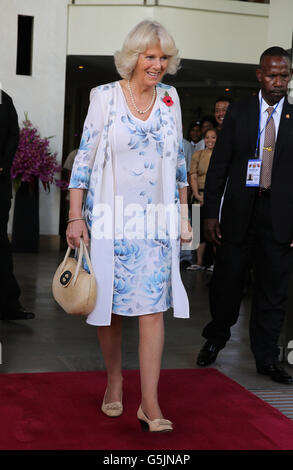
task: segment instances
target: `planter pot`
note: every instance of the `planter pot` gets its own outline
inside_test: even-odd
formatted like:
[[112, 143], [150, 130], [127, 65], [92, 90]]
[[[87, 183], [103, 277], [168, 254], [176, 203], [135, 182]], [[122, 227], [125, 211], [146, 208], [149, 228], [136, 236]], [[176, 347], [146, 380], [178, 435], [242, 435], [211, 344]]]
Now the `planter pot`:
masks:
[[38, 252], [39, 248], [39, 188], [38, 179], [35, 179], [33, 183], [22, 182], [15, 196], [15, 201], [12, 232], [12, 248], [14, 252]]

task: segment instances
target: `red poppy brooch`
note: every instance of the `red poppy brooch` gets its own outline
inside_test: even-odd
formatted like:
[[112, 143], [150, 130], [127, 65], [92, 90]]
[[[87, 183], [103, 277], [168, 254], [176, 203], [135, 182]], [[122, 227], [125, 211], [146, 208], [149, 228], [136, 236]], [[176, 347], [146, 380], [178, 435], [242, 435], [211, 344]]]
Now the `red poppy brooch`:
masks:
[[165, 95], [163, 99], [162, 100], [166, 105], [167, 106], [169, 107], [173, 105], [174, 103], [171, 96], [169, 95], [167, 91], [166, 91], [164, 95]]

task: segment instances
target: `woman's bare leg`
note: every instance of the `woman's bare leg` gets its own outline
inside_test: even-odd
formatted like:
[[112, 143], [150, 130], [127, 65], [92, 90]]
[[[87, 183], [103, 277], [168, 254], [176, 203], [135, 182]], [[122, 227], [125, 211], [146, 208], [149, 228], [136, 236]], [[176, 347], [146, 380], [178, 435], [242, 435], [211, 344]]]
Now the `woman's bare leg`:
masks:
[[163, 313], [156, 313], [154, 314], [148, 314], [139, 317], [139, 356], [140, 366], [141, 388], [141, 405], [144, 412], [150, 420], [163, 417], [158, 400], [158, 385], [160, 373], [161, 363], [164, 341], [164, 326]]
[[122, 343], [122, 316], [112, 314], [111, 326], [98, 326], [98, 337], [104, 360], [107, 372], [107, 392], [105, 398], [105, 404], [119, 401], [121, 401], [122, 385], [123, 378], [122, 375], [122, 351], [121, 347]]

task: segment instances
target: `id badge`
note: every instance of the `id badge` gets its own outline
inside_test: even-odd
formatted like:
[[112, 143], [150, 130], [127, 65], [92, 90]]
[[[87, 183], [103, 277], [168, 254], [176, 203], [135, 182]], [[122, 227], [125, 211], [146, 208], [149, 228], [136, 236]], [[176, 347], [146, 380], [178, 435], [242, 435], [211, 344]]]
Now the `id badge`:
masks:
[[260, 183], [261, 163], [261, 159], [257, 159], [253, 158], [255, 159], [249, 159], [248, 162], [246, 180], [246, 187], [259, 187]]

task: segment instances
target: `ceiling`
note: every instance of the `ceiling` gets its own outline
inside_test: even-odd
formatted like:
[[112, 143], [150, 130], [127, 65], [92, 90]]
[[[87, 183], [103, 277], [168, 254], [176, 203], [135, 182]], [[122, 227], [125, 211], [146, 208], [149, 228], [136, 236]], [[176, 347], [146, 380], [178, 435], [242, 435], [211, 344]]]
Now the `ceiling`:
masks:
[[[180, 98], [184, 128], [192, 121], [208, 114], [213, 114], [216, 99], [223, 96], [228, 96], [236, 101], [252, 94], [257, 94], [258, 86], [255, 75], [256, 65], [203, 61], [199, 61], [183, 59], [181, 63], [181, 69], [173, 76], [167, 74], [165, 82], [176, 87]], [[121, 79], [115, 68], [113, 56], [86, 56], [68, 55], [67, 60], [66, 87], [66, 103], [81, 102], [79, 110], [80, 118], [76, 127], [80, 128], [84, 119], [88, 104], [89, 90], [98, 85]]]
[[[184, 59], [181, 62], [181, 68], [174, 77], [170, 75], [166, 76], [166, 82], [179, 87], [189, 87], [187, 88], [216, 86], [223, 87], [257, 87], [255, 75], [256, 65], [203, 61], [199, 61]], [[67, 83], [74, 83], [76, 87], [89, 87], [119, 79], [114, 63], [113, 56], [87, 56], [69, 55], [67, 58]], [[78, 68], [81, 66], [85, 67], [82, 69]]]

